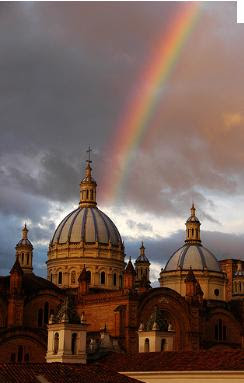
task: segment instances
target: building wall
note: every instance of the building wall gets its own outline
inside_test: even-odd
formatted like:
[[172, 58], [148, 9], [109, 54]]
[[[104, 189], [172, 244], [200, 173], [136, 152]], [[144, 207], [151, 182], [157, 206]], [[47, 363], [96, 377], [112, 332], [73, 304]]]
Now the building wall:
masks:
[[[205, 299], [226, 300], [226, 290], [227, 280], [223, 273], [211, 272], [206, 270], [202, 272], [194, 270], [194, 274], [199, 283], [204, 294], [203, 298]], [[184, 297], [186, 294], [186, 288], [185, 279], [188, 271], [182, 271], [178, 271], [166, 272], [165, 271], [161, 272], [160, 277], [160, 287], [167, 287], [174, 290]]]
[[36, 363], [41, 362], [45, 362], [46, 348], [47, 339], [46, 338], [46, 334], [34, 333], [28, 330], [13, 329], [4, 333], [5, 334], [0, 333], [0, 362], [18, 362], [22, 363], [31, 362]]

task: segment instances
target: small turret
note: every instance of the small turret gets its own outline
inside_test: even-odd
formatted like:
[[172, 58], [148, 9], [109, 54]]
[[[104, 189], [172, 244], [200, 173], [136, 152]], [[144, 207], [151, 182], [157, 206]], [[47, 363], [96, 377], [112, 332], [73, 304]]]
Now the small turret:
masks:
[[190, 302], [202, 302], [203, 298], [203, 293], [200, 285], [195, 276], [193, 271], [191, 267], [190, 268], [185, 278], [186, 290], [186, 300], [188, 300]]
[[28, 238], [28, 230], [26, 224], [25, 224], [22, 230], [22, 236], [21, 240], [17, 243], [16, 248], [16, 259], [18, 259], [20, 265], [24, 273], [31, 273], [33, 269], [32, 265], [33, 255], [33, 247], [31, 243]]
[[136, 278], [135, 282], [137, 287], [147, 288], [150, 287], [150, 281], [149, 277], [150, 269], [150, 263], [148, 259], [145, 254], [145, 248], [143, 242], [142, 243], [140, 249], [140, 254], [136, 260], [135, 263]]
[[23, 323], [23, 309], [24, 305], [23, 286], [23, 271], [19, 262], [18, 258], [17, 258], [10, 272], [10, 283], [8, 301], [8, 310], [7, 323], [8, 327], [17, 326], [21, 326]]
[[78, 289], [78, 295], [83, 295], [87, 294], [89, 287], [89, 282], [87, 273], [85, 265], [84, 266], [82, 270], [78, 279], [78, 284], [79, 282]]
[[10, 295], [14, 296], [21, 295], [22, 291], [22, 290], [23, 271], [20, 264], [18, 258], [17, 258], [10, 272]]
[[135, 286], [135, 278], [136, 274], [135, 270], [131, 261], [131, 256], [129, 260], [129, 261], [126, 267], [124, 274], [124, 288], [127, 289], [133, 289]]

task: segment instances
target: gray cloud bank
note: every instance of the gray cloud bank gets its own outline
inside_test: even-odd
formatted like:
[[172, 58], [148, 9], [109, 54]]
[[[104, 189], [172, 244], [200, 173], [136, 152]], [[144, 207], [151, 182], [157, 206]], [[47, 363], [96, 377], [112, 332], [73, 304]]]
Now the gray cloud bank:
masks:
[[[107, 198], [102, 192], [108, 179], [121, 170], [115, 167], [116, 158], [109, 158], [121, 117], [126, 111], [126, 106], [136, 89], [138, 75], [152, 59], [150, 54], [160, 34], [164, 33], [179, 4], [163, 2], [127, 3], [89, 3], [1, 2], [0, 7], [0, 168], [0, 231], [2, 238], [0, 258], [4, 269], [10, 267], [14, 246], [20, 236], [19, 231], [24, 220], [31, 220], [34, 240], [44, 241], [50, 238], [55, 224], [50, 211], [50, 203], [55, 202], [65, 204], [78, 201], [80, 179], [84, 170], [85, 150], [89, 144], [94, 147], [93, 161], [94, 173], [99, 186], [98, 197], [101, 205]], [[202, 216], [213, 222], [217, 222], [212, 213], [217, 202], [209, 196], [209, 192], [229, 198], [241, 194], [244, 186], [243, 166], [244, 126], [243, 94], [244, 62], [243, 44], [244, 25], [236, 25], [236, 5], [232, 2], [205, 2], [200, 19], [189, 39], [165, 88], [158, 91], [162, 93], [158, 107], [150, 123], [149, 134], [134, 153], [126, 182], [123, 186], [118, 204], [122, 207], [168, 216], [184, 217], [192, 198], [196, 202]], [[163, 262], [178, 242], [177, 235], [166, 240], [149, 242], [152, 259]], [[218, 241], [213, 242], [217, 253], [241, 256], [242, 238], [231, 236], [232, 251], [222, 234], [214, 233], [222, 245], [218, 248]], [[134, 241], [127, 243], [127, 253], [136, 251]], [[40, 265], [44, 259], [44, 250], [40, 247]], [[136, 228], [150, 231], [149, 226]], [[207, 236], [211, 243], [211, 233]]]

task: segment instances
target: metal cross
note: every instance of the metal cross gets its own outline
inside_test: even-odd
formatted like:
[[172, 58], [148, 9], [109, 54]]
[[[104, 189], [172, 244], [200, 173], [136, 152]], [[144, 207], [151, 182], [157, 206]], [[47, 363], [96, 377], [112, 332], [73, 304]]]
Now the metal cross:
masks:
[[89, 147], [91, 146], [89, 146], [87, 151], [86, 151], [88, 154], [88, 160], [87, 161], [88, 163], [92, 163], [92, 161], [90, 159], [90, 155], [92, 151], [93, 150]]

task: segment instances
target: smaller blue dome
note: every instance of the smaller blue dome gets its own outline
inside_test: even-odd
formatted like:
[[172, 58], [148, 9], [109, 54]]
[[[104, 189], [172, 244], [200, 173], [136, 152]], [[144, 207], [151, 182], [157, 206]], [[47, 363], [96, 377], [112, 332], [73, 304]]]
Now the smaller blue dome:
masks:
[[164, 271], [175, 271], [180, 269], [183, 270], [189, 270], [190, 266], [194, 270], [202, 270], [206, 269], [210, 271], [215, 271], [220, 272], [219, 264], [213, 253], [212, 253], [206, 248], [200, 244], [186, 244], [178, 249], [170, 258], [165, 267]]

